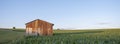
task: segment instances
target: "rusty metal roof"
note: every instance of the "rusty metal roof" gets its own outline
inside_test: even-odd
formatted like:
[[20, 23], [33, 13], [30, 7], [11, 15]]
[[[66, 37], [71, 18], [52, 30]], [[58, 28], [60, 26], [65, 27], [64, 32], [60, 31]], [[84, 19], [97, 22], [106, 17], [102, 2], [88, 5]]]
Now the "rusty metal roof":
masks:
[[43, 20], [37, 19], [32, 21], [31, 21], [25, 24], [26, 25], [33, 22], [37, 20], [41, 21], [54, 25], [54, 24]]

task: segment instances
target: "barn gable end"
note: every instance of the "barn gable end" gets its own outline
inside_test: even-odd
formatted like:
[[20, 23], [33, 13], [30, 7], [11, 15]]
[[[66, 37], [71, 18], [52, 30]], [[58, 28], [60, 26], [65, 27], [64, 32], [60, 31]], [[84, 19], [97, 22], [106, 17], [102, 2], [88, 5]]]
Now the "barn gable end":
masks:
[[34, 20], [25, 24], [26, 26], [26, 34], [29, 35], [52, 35], [53, 33], [53, 26], [54, 24], [47, 22], [39, 19], [35, 19], [37, 20]]

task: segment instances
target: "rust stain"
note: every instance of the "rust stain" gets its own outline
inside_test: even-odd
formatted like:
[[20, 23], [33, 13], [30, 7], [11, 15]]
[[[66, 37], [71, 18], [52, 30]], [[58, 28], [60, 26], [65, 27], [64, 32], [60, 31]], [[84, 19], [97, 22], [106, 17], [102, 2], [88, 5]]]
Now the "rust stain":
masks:
[[35, 19], [37, 20], [34, 20], [30, 22], [26, 23], [26, 34], [29, 35], [53, 35], [53, 26], [54, 24], [47, 22], [39, 19]]

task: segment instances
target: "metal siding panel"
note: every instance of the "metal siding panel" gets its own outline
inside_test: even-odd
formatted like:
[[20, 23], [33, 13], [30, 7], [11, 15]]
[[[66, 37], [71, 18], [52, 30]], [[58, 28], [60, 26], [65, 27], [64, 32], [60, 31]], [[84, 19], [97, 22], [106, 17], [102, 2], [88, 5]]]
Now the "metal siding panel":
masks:
[[[27, 24], [26, 25], [26, 32], [32, 33], [33, 32], [38, 33], [41, 35], [52, 35], [53, 33], [53, 25], [47, 22], [40, 20], [36, 20], [31, 22]], [[29, 32], [27, 28], [27, 27], [29, 27]], [[31, 31], [32, 31], [32, 32], [31, 32]]]

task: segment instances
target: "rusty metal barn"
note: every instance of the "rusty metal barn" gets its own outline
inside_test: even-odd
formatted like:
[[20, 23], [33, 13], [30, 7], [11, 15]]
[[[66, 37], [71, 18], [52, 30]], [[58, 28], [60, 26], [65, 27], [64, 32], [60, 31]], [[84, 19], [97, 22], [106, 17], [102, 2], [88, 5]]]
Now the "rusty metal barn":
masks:
[[54, 24], [47, 22], [39, 19], [35, 19], [37, 20], [34, 20], [25, 24], [26, 26], [26, 34], [29, 35], [53, 35], [53, 26]]

